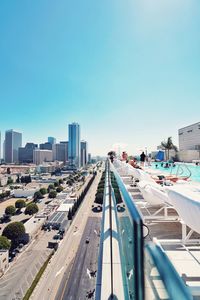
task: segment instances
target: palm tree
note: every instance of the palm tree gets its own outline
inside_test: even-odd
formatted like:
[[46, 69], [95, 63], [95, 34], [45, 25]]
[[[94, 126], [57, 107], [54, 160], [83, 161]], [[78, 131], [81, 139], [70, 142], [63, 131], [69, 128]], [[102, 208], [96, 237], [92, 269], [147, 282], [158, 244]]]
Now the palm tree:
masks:
[[177, 147], [173, 144], [172, 139], [172, 137], [168, 137], [166, 142], [165, 140], [161, 142], [161, 147], [164, 148], [165, 152], [166, 155], [167, 152], [167, 154], [166, 156], [165, 154], [167, 160], [169, 160], [169, 152], [170, 150], [174, 150], [176, 152], [178, 151]]

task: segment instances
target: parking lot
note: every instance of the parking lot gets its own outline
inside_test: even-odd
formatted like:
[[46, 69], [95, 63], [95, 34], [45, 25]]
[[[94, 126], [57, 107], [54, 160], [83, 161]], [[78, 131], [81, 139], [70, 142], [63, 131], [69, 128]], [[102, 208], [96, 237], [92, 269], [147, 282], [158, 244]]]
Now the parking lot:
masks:
[[24, 252], [17, 255], [20, 256], [16, 258], [16, 261], [11, 263], [11, 267], [7, 272], [0, 280], [0, 300], [11, 300], [22, 299], [25, 294], [27, 290], [31, 285], [36, 275], [52, 251], [52, 249], [47, 248], [48, 241], [52, 239], [55, 234], [55, 231], [43, 231], [40, 238], [34, 241], [32, 245]]

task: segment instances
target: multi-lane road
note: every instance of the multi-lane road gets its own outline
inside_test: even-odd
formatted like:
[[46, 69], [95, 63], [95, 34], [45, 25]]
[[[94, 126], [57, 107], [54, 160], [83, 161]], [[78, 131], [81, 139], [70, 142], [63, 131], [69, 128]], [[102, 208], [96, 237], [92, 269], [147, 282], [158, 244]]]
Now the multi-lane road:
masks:
[[95, 290], [95, 287], [97, 271], [98, 255], [100, 234], [101, 218], [99, 217], [89, 217], [82, 237], [70, 275], [69, 280], [64, 276], [55, 300], [61, 300], [65, 299], [74, 300], [79, 300], [86, 299], [88, 294]]
[[[89, 217], [94, 217], [101, 216], [101, 213], [96, 213], [92, 212], [91, 208], [95, 198], [96, 189], [102, 173], [98, 173], [85, 198], [76, 215], [73, 220], [73, 222], [66, 234], [60, 245], [60, 246], [55, 254], [52, 258], [39, 283], [31, 297], [32, 300], [54, 300], [58, 295], [63, 295], [62, 288], [63, 284], [62, 278], [65, 278], [66, 283], [70, 275], [71, 271], [80, 244], [84, 243], [84, 238], [81, 243], [81, 241], [83, 234], [87, 232], [87, 228], [91, 228], [91, 234], [96, 234], [94, 231], [96, 227], [94, 225], [95, 223], [93, 218], [87, 227], [86, 225]], [[90, 249], [89, 242], [88, 246], [88, 250]], [[84, 262], [83, 264], [84, 268], [86, 265]], [[83, 250], [86, 245], [84, 244]], [[77, 298], [71, 298], [72, 300]], [[86, 285], [88, 289], [88, 285], [86, 284]]]

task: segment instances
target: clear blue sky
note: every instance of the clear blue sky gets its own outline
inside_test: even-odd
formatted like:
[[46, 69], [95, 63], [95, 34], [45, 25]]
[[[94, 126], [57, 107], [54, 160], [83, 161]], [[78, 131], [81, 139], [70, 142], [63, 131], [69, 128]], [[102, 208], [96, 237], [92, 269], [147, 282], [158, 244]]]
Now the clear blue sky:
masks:
[[90, 151], [94, 154], [105, 154], [115, 143], [120, 143], [131, 153], [136, 153], [145, 147], [152, 150], [164, 139], [171, 135], [177, 144], [177, 132], [178, 128], [200, 121], [200, 0], [64, 0], [8, 0], [0, 1], [0, 130], [4, 133], [5, 129], [15, 128], [23, 133], [23, 143], [28, 141], [41, 142], [46, 140], [48, 136], [54, 136], [59, 140], [66, 140], [68, 135], [67, 123], [75, 121], [81, 124], [81, 138], [88, 140]]

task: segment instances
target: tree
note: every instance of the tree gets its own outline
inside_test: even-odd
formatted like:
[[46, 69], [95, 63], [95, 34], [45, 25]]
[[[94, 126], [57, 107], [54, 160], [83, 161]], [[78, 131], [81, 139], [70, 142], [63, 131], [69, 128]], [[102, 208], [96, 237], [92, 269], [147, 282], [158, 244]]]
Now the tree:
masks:
[[58, 185], [58, 182], [54, 182], [54, 187], [58, 187], [59, 183]]
[[58, 193], [54, 190], [53, 190], [49, 192], [49, 198], [56, 198], [57, 194]]
[[63, 187], [62, 186], [58, 186], [56, 190], [57, 193], [59, 193], [63, 191]]
[[50, 190], [54, 190], [55, 188], [56, 187], [52, 184], [49, 184], [48, 188], [48, 192], [50, 192]]
[[9, 184], [13, 184], [13, 179], [10, 177], [9, 176], [7, 182], [8, 186]]
[[103, 204], [103, 200], [104, 194], [102, 193], [97, 193], [95, 199], [95, 203], [102, 204]]
[[72, 220], [72, 213], [71, 209], [69, 209], [68, 216], [68, 220]]
[[110, 157], [111, 162], [113, 162], [113, 160], [116, 156], [116, 152], [112, 150], [108, 152], [108, 156]]
[[34, 201], [36, 201], [43, 198], [43, 193], [42, 195], [41, 191], [37, 191], [36, 193], [35, 191], [34, 197]]
[[38, 204], [32, 203], [28, 205], [27, 206], [25, 210], [25, 214], [32, 215], [38, 212], [39, 210], [38, 206], [36, 205]]
[[63, 184], [64, 183], [63, 179], [59, 179], [59, 184]]
[[7, 240], [9, 239], [5, 236], [0, 236], [0, 250], [9, 250], [11, 246], [11, 244], [10, 240]]
[[20, 210], [24, 207], [26, 207], [26, 204], [24, 200], [20, 199], [16, 201], [15, 204], [15, 208], [19, 209]]
[[14, 241], [20, 238], [24, 235], [25, 231], [25, 228], [23, 223], [19, 222], [13, 222], [9, 224], [4, 228], [2, 235], [3, 236], [7, 237], [9, 240]]
[[46, 188], [42, 188], [38, 191], [43, 195], [47, 194], [47, 189]]
[[167, 140], [168, 141], [162, 141], [161, 144], [161, 148], [162, 146], [165, 150], [166, 155], [167, 153], [166, 158], [166, 160], [169, 160], [169, 151], [171, 150], [175, 150], [173, 151], [177, 152], [177, 147], [173, 144], [172, 139], [172, 137], [168, 137]]
[[14, 215], [16, 211], [16, 209], [13, 205], [9, 205], [11, 206], [6, 207], [5, 212], [5, 214], [10, 215]]

